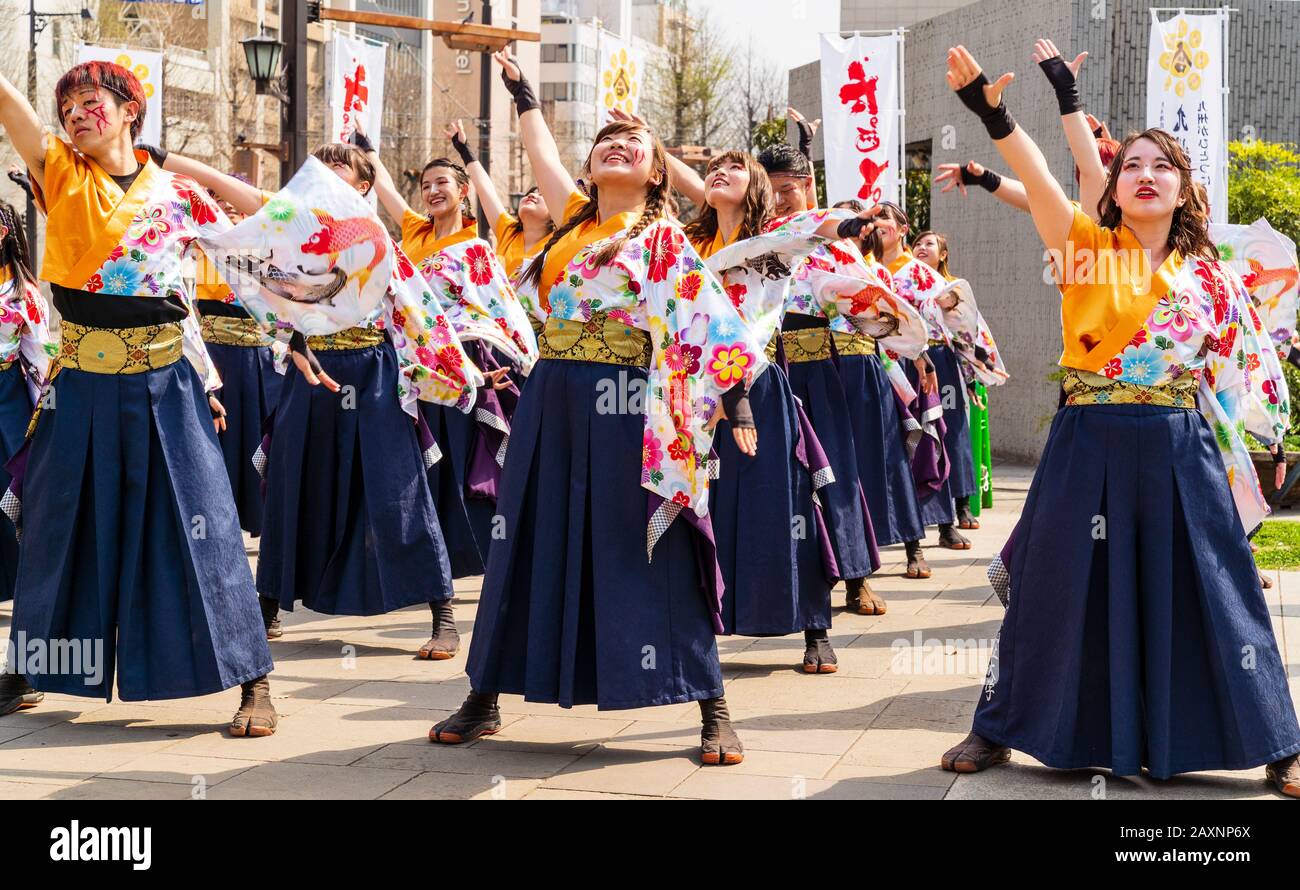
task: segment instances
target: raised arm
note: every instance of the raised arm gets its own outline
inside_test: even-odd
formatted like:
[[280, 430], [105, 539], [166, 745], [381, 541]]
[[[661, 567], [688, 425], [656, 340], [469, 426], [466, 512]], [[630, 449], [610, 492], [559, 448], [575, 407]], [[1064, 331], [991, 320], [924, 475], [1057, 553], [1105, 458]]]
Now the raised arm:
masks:
[[1004, 177], [972, 160], [964, 166], [948, 163], [939, 165], [939, 171], [935, 177], [934, 184], [944, 184], [940, 191], [945, 193], [957, 187], [963, 197], [967, 196], [967, 186], [978, 185], [1002, 202], [1022, 211], [1029, 212], [1028, 199], [1021, 181], [1008, 177]]
[[21, 159], [36, 181], [37, 185], [44, 189], [44, 162], [48, 138], [53, 138], [42, 124], [33, 107], [8, 79], [0, 74], [0, 123]]
[[237, 178], [221, 172], [202, 162], [149, 145], [137, 146], [147, 151], [158, 165], [166, 171], [188, 176], [245, 215], [253, 215], [261, 209], [263, 196], [261, 190]]
[[352, 143], [362, 150], [373, 165], [375, 172], [375, 180], [374, 189], [379, 202], [400, 227], [405, 214], [412, 209], [399, 191], [393, 179], [381, 160], [376, 147], [369, 140], [359, 119], [351, 137]]
[[543, 117], [538, 102], [530, 84], [523, 76], [508, 47], [491, 55], [502, 68], [502, 78], [507, 89], [514, 98], [519, 118], [520, 134], [538, 188], [550, 211], [553, 221], [558, 225], [564, 224], [563, 213], [571, 195], [578, 190], [576, 182], [564, 166], [554, 139]]
[[821, 123], [821, 118], [810, 122], [792, 106], [787, 106], [787, 118], [796, 124], [799, 131], [799, 150], [812, 163], [811, 145], [816, 132]]
[[489, 226], [495, 227], [497, 220], [504, 214], [509, 213], [509, 209], [501, 199], [488, 172], [469, 147], [461, 120], [458, 119], [444, 131], [466, 168]]
[[1040, 65], [1056, 93], [1064, 131], [1079, 173], [1080, 205], [1093, 220], [1098, 218], [1097, 204], [1104, 192], [1107, 172], [1100, 159], [1093, 128], [1082, 108], [1077, 89], [1077, 74], [1088, 54], [1080, 53], [1071, 63], [1066, 63], [1052, 41], [1048, 39], [1038, 39], [1031, 58]]
[[979, 116], [1000, 154], [1025, 187], [1031, 215], [1045, 247], [1062, 258], [1074, 217], [1074, 208], [1061, 186], [1052, 175], [1042, 152], [1025, 131], [1015, 124], [1002, 101], [1003, 90], [1015, 77], [1010, 73], [1004, 74], [994, 83], [990, 83], [969, 51], [960, 45], [948, 51], [947, 81], [963, 103]]

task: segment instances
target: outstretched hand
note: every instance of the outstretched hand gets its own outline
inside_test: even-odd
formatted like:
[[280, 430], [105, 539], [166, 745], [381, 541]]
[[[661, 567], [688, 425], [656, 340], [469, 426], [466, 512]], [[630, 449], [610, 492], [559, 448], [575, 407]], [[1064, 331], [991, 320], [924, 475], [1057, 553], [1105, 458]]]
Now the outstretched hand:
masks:
[[492, 53], [493, 58], [503, 69], [502, 76], [513, 81], [518, 81], [522, 79], [522, 73], [509, 47], [507, 46], [496, 52]]
[[[940, 193], [945, 193], [956, 187], [964, 198], [968, 195], [967, 186], [963, 176], [963, 166], [955, 163], [939, 164], [939, 171], [933, 180], [936, 185], [944, 183]], [[971, 159], [964, 167], [965, 171], [975, 178], [983, 176], [986, 168]]]
[[640, 115], [634, 113], [630, 113], [618, 108], [610, 108], [609, 113], [611, 121], [628, 122], [644, 128], [648, 131], [651, 129], [647, 120]]
[[799, 112], [793, 106], [787, 106], [787, 118], [801, 127], [805, 126], [810, 130], [810, 136], [814, 135], [821, 124], [820, 118], [813, 121], [809, 121]]
[[323, 385], [331, 392], [340, 392], [341, 386], [322, 370], [313, 370], [311, 362], [303, 354], [291, 351], [290, 355], [295, 365], [306, 381], [312, 386]]
[[[1035, 42], [1034, 49], [1031, 55], [1033, 62], [1040, 64], [1049, 59], [1063, 56], [1051, 39], [1041, 38]], [[1071, 74], [1077, 79], [1078, 73], [1089, 53], [1085, 51], [1076, 56], [1074, 60], [1066, 64]]]
[[447, 125], [444, 129], [444, 135], [454, 143], [467, 144], [467, 140], [464, 128], [461, 120], [457, 119], [452, 123]]
[[[974, 82], [983, 75], [982, 69], [971, 53], [963, 46], [959, 45], [948, 50], [946, 79], [951, 89], [958, 91]], [[1015, 78], [1014, 72], [1006, 72], [994, 82], [983, 84], [983, 98], [990, 108], [995, 108], [1001, 104], [1003, 91]]]

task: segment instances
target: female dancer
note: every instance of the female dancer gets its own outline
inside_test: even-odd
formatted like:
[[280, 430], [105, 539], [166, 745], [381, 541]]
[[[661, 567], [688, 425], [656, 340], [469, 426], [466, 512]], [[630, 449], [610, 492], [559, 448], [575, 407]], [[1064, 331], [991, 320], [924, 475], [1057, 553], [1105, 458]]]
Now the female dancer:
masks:
[[[21, 219], [11, 205], [0, 201], [0, 452], [5, 460], [16, 453], [23, 444], [33, 408], [48, 377], [51, 358], [57, 353], [57, 345], [51, 338], [47, 326], [48, 310], [33, 273]], [[16, 529], [9, 517], [0, 515], [0, 601], [12, 599], [19, 553]], [[0, 715], [37, 705], [43, 698], [43, 693], [36, 691], [20, 673], [0, 673]], [[0, 467], [0, 490], [7, 490], [11, 480], [7, 471]]]
[[76, 665], [27, 665], [26, 678], [38, 689], [111, 699], [114, 682], [125, 700], [190, 697], [242, 686], [242, 703], [229, 729], [234, 736], [269, 736], [277, 724], [266, 676], [272, 664], [216, 435], [224, 414], [219, 401], [204, 394], [218, 385], [193, 317], [192, 297], [182, 275], [184, 255], [195, 238], [230, 225], [192, 180], [160, 171], [145, 153], [131, 150], [147, 111], [144, 90], [132, 72], [111, 63], [89, 62], [71, 68], [54, 88], [59, 117], [71, 144], [45, 130], [30, 103], [0, 76], [0, 122], [44, 197], [49, 233], [42, 269], [62, 318], [62, 345], [24, 453], [25, 469], [10, 491], [21, 496], [24, 546], [15, 584], [14, 638], [32, 642], [81, 641], [92, 650]]
[[[831, 590], [834, 580], [834, 561], [821, 559], [826, 533], [815, 493], [832, 480], [829, 465], [778, 361], [756, 381], [748, 393], [752, 412], [768, 443], [759, 455], [746, 456], [730, 441], [728, 421], [719, 422], [719, 475], [710, 487], [710, 506], [725, 587], [722, 614], [723, 632], [759, 636], [805, 632], [804, 672], [833, 673], [838, 663], [826, 631], [831, 625]], [[721, 279], [727, 293], [759, 342], [772, 339], [784, 313], [792, 263], [838, 235], [839, 224], [853, 219], [849, 214], [808, 211], [780, 220], [774, 228], [766, 227], [772, 207], [771, 188], [765, 171], [748, 153], [730, 150], [710, 160], [702, 186], [705, 204], [697, 218], [684, 229], [687, 237]], [[869, 281], [853, 282], [865, 318], [870, 305]], [[761, 262], [782, 267], [761, 274], [754, 267]], [[836, 292], [822, 295], [835, 313]]]
[[[495, 250], [512, 284], [516, 283], [527, 261], [537, 254], [556, 227], [538, 187], [533, 186], [520, 199], [517, 214], [512, 214], [500, 197], [490, 176], [468, 145], [461, 121], [457, 120], [445, 132], [468, 172], [486, 219], [491, 221], [496, 241]], [[534, 306], [519, 294], [536, 336], [540, 336], [543, 320]]]
[[[968, 498], [976, 492], [968, 413], [964, 395], [965, 389], [956, 353], [951, 346], [951, 336], [936, 300], [943, 287], [944, 281], [926, 265], [917, 261], [907, 248], [905, 237], [909, 227], [908, 217], [897, 205], [886, 203], [869, 242], [877, 260], [885, 264], [893, 276], [896, 291], [908, 299], [926, 320], [930, 328], [927, 355], [935, 374], [943, 405], [944, 449], [948, 465], [947, 477], [920, 498], [921, 517], [925, 525], [939, 525], [939, 545], [954, 550], [970, 550], [971, 543], [953, 527], [958, 518], [968, 524]], [[920, 381], [915, 372], [908, 370], [914, 384]], [[909, 554], [914, 545], [909, 543]]]
[[495, 55], [518, 108], [520, 131], [533, 173], [559, 227], [523, 274], [521, 284], [548, 313], [538, 362], [517, 410], [497, 508], [506, 533], [491, 549], [467, 667], [472, 691], [456, 714], [431, 728], [430, 741], [455, 744], [500, 731], [499, 692], [523, 694], [527, 700], [626, 708], [699, 700], [702, 714], [701, 755], [704, 763], [740, 763], [744, 754], [727, 712], [714, 634], [718, 619], [717, 566], [708, 514], [707, 457], [720, 404], [725, 401], [741, 451], [755, 453], [757, 433], [740, 425], [744, 385], [765, 366], [761, 344], [753, 341], [731, 302], [677, 226], [659, 217], [669, 188], [664, 151], [651, 132], [622, 121], [601, 128], [586, 165], [588, 196], [581, 193], [563, 165], [532, 91], [506, 50]]
[[[463, 167], [443, 157], [426, 164], [421, 176], [421, 194], [427, 215], [416, 213], [399, 193], [377, 153], [367, 142], [364, 147], [377, 172], [376, 188], [380, 201], [391, 216], [401, 222], [403, 249], [435, 295], [478, 369], [492, 379], [493, 387], [481, 389], [470, 415], [450, 406], [428, 405], [421, 408], [429, 428], [451, 458], [431, 466], [428, 477], [448, 545], [453, 579], [482, 574], [491, 543], [501, 469], [509, 434], [509, 423], [520, 391], [508, 378], [510, 367], [527, 376], [537, 356], [536, 340], [527, 315], [491, 246], [478, 237], [468, 206], [469, 175]], [[445, 653], [434, 648], [426, 656], [440, 659]], [[449, 603], [445, 620], [451, 621]]]
[[[962, 529], [979, 529], [978, 517], [982, 506], [992, 506], [991, 453], [988, 431], [987, 387], [973, 374], [967, 362], [961, 362], [969, 410], [969, 424], [976, 492], [966, 500], [964, 514], [962, 509], [963, 503], [959, 500], [957, 504], [958, 527]], [[948, 249], [946, 236], [926, 229], [913, 239], [912, 251], [915, 258], [935, 271], [947, 282], [955, 281], [948, 268]]]
[[[450, 402], [468, 408], [481, 381], [433, 296], [373, 215], [349, 220], [358, 228], [371, 227], [397, 258], [386, 296], [369, 317], [334, 334], [296, 338], [294, 367], [288, 370], [276, 411], [267, 459], [265, 521], [257, 578], [268, 620], [281, 608], [292, 609], [297, 600], [313, 611], [337, 615], [381, 615], [417, 603], [428, 603], [433, 616], [433, 634], [422, 650], [453, 654], [459, 648], [453, 620], [449, 621], [452, 581], [446, 548], [428, 484], [427, 466], [437, 449], [427, 431], [419, 432], [417, 401]], [[257, 188], [172, 152], [166, 163], [186, 170], [242, 212], [253, 214], [265, 198]], [[332, 142], [313, 154], [361, 195], [375, 186], [375, 168], [360, 147]], [[323, 536], [309, 533], [320, 523], [329, 531]]]
[[[1221, 444], [1231, 445], [1239, 421], [1267, 441], [1277, 441], [1283, 428], [1257, 400], [1251, 376], [1258, 359], [1241, 281], [1221, 263], [1206, 230], [1208, 212], [1181, 145], [1165, 131], [1153, 129], [1126, 138], [1110, 168], [1099, 223], [1072, 207], [1036, 144], [1012, 119], [1002, 98], [1010, 73], [990, 84], [972, 55], [960, 45], [948, 54], [948, 83], [964, 104], [980, 117], [1003, 158], [1025, 186], [1036, 229], [1053, 257], [1061, 284], [1066, 406], [1056, 413], [1010, 555], [1010, 603], [971, 734], [942, 757], [943, 768], [967, 773], [1006, 761], [1013, 746], [1056, 768], [1107, 767], [1120, 776], [1146, 769], [1158, 779], [1189, 771], [1267, 766], [1268, 779], [1283, 793], [1300, 797], [1300, 733], [1268, 614], [1223, 465]], [[1099, 261], [1115, 258], [1118, 274], [1101, 283], [1065, 259], [1067, 244]], [[1215, 429], [1193, 407], [1197, 388], [1207, 389]]]
[[[838, 575], [845, 579], [847, 608], [862, 614], [883, 614], [887, 606], [865, 580], [881, 565], [871, 518], [861, 484], [854, 448], [850, 409], [844, 386], [833, 359], [833, 347], [827, 315], [816, 292], [818, 277], [835, 273], [837, 261], [827, 247], [821, 247], [795, 268], [782, 328], [784, 355], [792, 389], [803, 405], [830, 462], [837, 484], [828, 490], [822, 501]], [[772, 182], [776, 215], [784, 216], [817, 207], [812, 168], [805, 155], [783, 143], [766, 148], [757, 156]]]

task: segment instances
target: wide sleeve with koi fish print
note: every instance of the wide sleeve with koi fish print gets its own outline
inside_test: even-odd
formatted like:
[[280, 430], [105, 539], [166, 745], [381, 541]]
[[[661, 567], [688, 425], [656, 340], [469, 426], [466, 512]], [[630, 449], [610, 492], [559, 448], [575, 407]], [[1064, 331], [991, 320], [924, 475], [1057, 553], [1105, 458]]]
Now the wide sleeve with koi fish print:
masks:
[[403, 410], [414, 417], [417, 413], [416, 400], [457, 407], [466, 414], [472, 409], [478, 388], [484, 385], [482, 374], [467, 354], [453, 326], [441, 309], [438, 299], [397, 244], [392, 242], [395, 260], [386, 308], [378, 326], [387, 329], [398, 359], [398, 397]]
[[51, 361], [58, 351], [58, 346], [51, 336], [48, 326], [48, 310], [45, 300], [36, 286], [24, 281], [15, 281], [11, 279], [0, 282], [0, 361], [10, 362], [21, 357], [24, 366], [25, 378], [33, 404], [37, 403], [42, 388], [48, 380]]
[[708, 457], [714, 435], [710, 423], [719, 407], [722, 394], [736, 385], [747, 385], [767, 367], [764, 346], [741, 317], [722, 286], [676, 224], [660, 220], [626, 245], [619, 257], [639, 293], [654, 352], [649, 374], [641, 485], [664, 500], [651, 519], [648, 550], [683, 507], [705, 517], [708, 503]]
[[916, 358], [926, 349], [927, 325], [918, 311], [894, 292], [892, 278], [884, 266], [864, 256], [853, 243], [843, 240], [829, 244], [814, 253], [805, 267], [811, 293], [825, 308], [832, 330], [855, 331], [872, 336], [887, 348], [907, 358]]

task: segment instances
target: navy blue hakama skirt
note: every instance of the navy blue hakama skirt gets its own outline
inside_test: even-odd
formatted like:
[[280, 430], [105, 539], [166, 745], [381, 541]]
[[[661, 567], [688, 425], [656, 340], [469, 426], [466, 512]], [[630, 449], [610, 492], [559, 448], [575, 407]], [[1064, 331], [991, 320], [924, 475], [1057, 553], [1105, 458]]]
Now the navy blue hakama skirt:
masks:
[[275, 369], [271, 348], [219, 344], [209, 342], [205, 346], [221, 377], [222, 387], [217, 394], [227, 412], [227, 428], [219, 437], [225, 465], [237, 506], [241, 527], [254, 537], [261, 534], [263, 514], [262, 479], [252, 463], [254, 453], [262, 443], [264, 421], [275, 409], [283, 379]]
[[[727, 420], [718, 422], [713, 444], [720, 462], [719, 477], [710, 483], [710, 511], [724, 587], [721, 616], [724, 633], [751, 636], [783, 635], [804, 630], [830, 628], [832, 579], [827, 578], [819, 544], [810, 473], [796, 455], [800, 426], [795, 403], [784, 369], [774, 363], [754, 381], [749, 391], [749, 401], [759, 435], [759, 449], [754, 457], [740, 453]], [[830, 483], [819, 491], [819, 498], [825, 498]]]
[[849, 402], [853, 436], [862, 487], [867, 501], [877, 545], [881, 547], [923, 539], [925, 534], [905, 440], [898, 400], [877, 355], [840, 355], [839, 370]]
[[497, 512], [495, 501], [485, 497], [473, 497], [467, 490], [467, 475], [479, 432], [477, 420], [453, 406], [420, 403], [419, 408], [444, 457], [428, 469], [428, 481], [450, 561], [450, 569], [453, 579], [483, 574], [492, 538], [493, 519]]
[[523, 695], [526, 700], [569, 706], [595, 703], [600, 709], [621, 709], [713, 698], [723, 694], [723, 681], [715, 642], [712, 610], [691, 525], [679, 516], [656, 544], [652, 561], [647, 561], [646, 538], [649, 493], [640, 486], [645, 415], [640, 413], [600, 411], [597, 406], [603, 381], [624, 379], [645, 386], [646, 370], [601, 363], [542, 358], [535, 366], [516, 410], [498, 501], [505, 534], [491, 549], [466, 666], [474, 691]]
[[[9, 368], [0, 373], [0, 492], [7, 490], [11, 479], [3, 464], [21, 448], [24, 442], [33, 407], [20, 361], [16, 358]], [[12, 599], [19, 552], [15, 528], [9, 517], [0, 511], [0, 602]]]
[[325, 372], [343, 387], [339, 393], [308, 384], [293, 365], [288, 369], [275, 415], [268, 460], [264, 526], [257, 573], [258, 591], [291, 611], [296, 600], [315, 612], [336, 615], [379, 615], [411, 605], [451, 599], [452, 585], [447, 552], [429, 488], [416, 425], [397, 399], [397, 356], [388, 341], [376, 346], [315, 352]]
[[825, 360], [789, 363], [787, 370], [792, 391], [801, 402], [828, 458], [836, 481], [819, 493], [840, 577], [848, 579], [867, 577], [880, 567], [880, 563], [874, 530], [859, 475], [848, 400], [842, 380], [833, 360]]
[[1117, 775], [1135, 775], [1144, 767], [1157, 779], [1189, 771], [1251, 768], [1300, 751], [1300, 731], [1252, 555], [1236, 512], [1213, 433], [1200, 412], [1143, 405], [1067, 406], [1057, 413], [1018, 526], [1010, 561], [1011, 593], [998, 650], [974, 719], [974, 732], [1058, 768], [1108, 767]]
[[[936, 369], [945, 427], [944, 446], [949, 468], [948, 477], [939, 489], [919, 498], [921, 519], [926, 526], [955, 523], [955, 498], [970, 496], [977, 492], [973, 462], [973, 449], [970, 438], [968, 407], [965, 398], [965, 384], [954, 353], [948, 346], [936, 345], [928, 348], [927, 355]], [[904, 370], [911, 384], [920, 391], [919, 380], [914, 365], [908, 361]]]
[[44, 691], [111, 699], [114, 680], [122, 700], [185, 698], [217, 692], [271, 672], [272, 661], [231, 494], [201, 380], [188, 360], [136, 374], [101, 374], [65, 367], [53, 379], [53, 403], [43, 409], [30, 444], [22, 486], [22, 545], [17, 579], [12, 640], [18, 646], [59, 641], [81, 647], [82, 663], [58, 672], [23, 671], [33, 686]]

